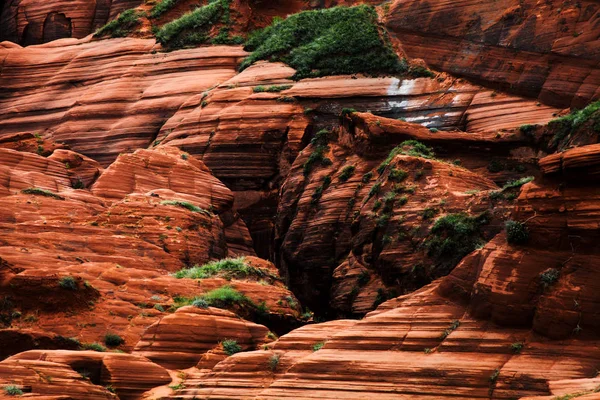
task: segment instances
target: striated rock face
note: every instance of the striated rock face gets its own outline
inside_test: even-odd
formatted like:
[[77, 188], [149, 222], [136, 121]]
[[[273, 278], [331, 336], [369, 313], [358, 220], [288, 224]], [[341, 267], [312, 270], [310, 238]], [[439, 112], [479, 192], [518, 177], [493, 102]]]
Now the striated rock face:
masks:
[[[64, 338], [77, 337], [82, 343], [102, 341], [106, 333], [119, 334], [125, 341], [123, 349], [132, 349], [147, 327], [178, 307], [177, 299], [193, 298], [223, 286], [231, 286], [257, 305], [264, 302], [266, 318], [271, 320], [273, 329], [284, 332], [297, 325], [300, 306], [278, 277], [270, 284], [248, 277], [227, 280], [218, 276], [200, 281], [195, 279], [177, 279], [167, 273], [220, 258], [254, 254], [250, 237], [245, 225], [233, 210], [234, 196], [202, 162], [176, 148], [167, 146], [152, 150], [142, 150], [122, 156], [106, 170], [96, 162], [71, 150], [57, 149], [48, 158], [32, 153], [0, 148], [0, 232], [0, 323], [16, 330], [43, 329], [47, 336], [16, 336], [9, 331], [3, 331], [15, 344], [1, 349], [5, 356], [31, 348], [73, 348], [74, 343]], [[247, 262], [277, 277], [277, 269], [268, 262], [250, 257]]]
[[[103, 387], [110, 387], [119, 399], [139, 399], [144, 392], [151, 388], [172, 382], [169, 372], [145, 358], [137, 355], [113, 353], [102, 353], [91, 351], [66, 351], [62, 350], [52, 351], [33, 350], [21, 353], [8, 359], [1, 364], [14, 362], [19, 363], [41, 361], [69, 366], [82, 377], [89, 381], [89, 383]], [[31, 391], [34, 392], [48, 394], [55, 388], [53, 375], [48, 375], [46, 392], [39, 390]], [[71, 394], [64, 390], [61, 394]]]
[[539, 98], [542, 102], [561, 107], [570, 106], [581, 107], [599, 96], [598, 87], [600, 80], [600, 42], [597, 34], [600, 9], [596, 1], [567, 2], [552, 0], [543, 2], [510, 0], [493, 2], [482, 2], [478, 0], [467, 0], [458, 6], [455, 2], [444, 0], [419, 1], [415, 0], [395, 0], [385, 17], [387, 27], [394, 32], [402, 44], [403, 50], [411, 57], [422, 58], [432, 67], [488, 84]]
[[[241, 319], [235, 314], [228, 311], [212, 308], [205, 309], [189, 306], [178, 309], [176, 313], [166, 316], [148, 328], [136, 346], [133, 353], [144, 356], [169, 369], [184, 369], [192, 367], [199, 363], [203, 368], [210, 368], [228, 356], [218, 347], [223, 340], [235, 340], [243, 351], [253, 350], [266, 341], [267, 334], [269, 330], [265, 327]], [[203, 359], [210, 352], [211, 356]]]
[[[476, 247], [465, 249], [462, 255], [436, 253], [435, 235], [431, 229], [436, 218], [463, 213], [480, 225], [464, 240], [487, 241], [498, 231], [500, 220], [507, 217], [505, 205], [497, 204], [489, 198], [489, 192], [500, 189], [485, 174], [503, 183], [533, 169], [527, 154], [535, 153], [525, 137], [513, 134], [499, 137], [493, 134], [469, 134], [461, 132], [434, 133], [423, 127], [405, 122], [377, 117], [370, 114], [354, 114], [347, 119], [345, 128], [328, 134], [325, 130], [300, 154], [282, 188], [277, 229], [277, 241], [280, 250], [279, 261], [291, 285], [306, 305], [323, 310], [323, 304], [329, 304], [335, 312], [345, 314], [363, 314], [371, 310], [387, 297], [413, 290], [450, 271], [459, 260]], [[440, 149], [440, 159], [404, 152], [392, 152], [393, 147], [411, 138]], [[509, 175], [489, 172], [489, 146], [495, 147], [494, 157], [504, 163], [520, 164], [520, 168]], [[524, 150], [520, 154], [511, 150], [519, 147]]]
[[161, 126], [188, 99], [233, 76], [239, 59], [246, 54], [240, 48], [219, 46], [210, 48], [185, 50], [169, 53], [156, 53], [154, 39], [123, 39], [97, 42], [81, 41], [73, 40], [25, 48], [4, 45], [0, 46], [0, 59], [4, 60], [0, 79], [2, 90], [0, 101], [0, 137], [14, 133], [36, 133], [45, 138], [50, 137], [55, 141], [69, 145], [73, 150], [90, 157], [107, 167], [119, 154], [151, 146]]
[[10, 0], [3, 6], [0, 2], [0, 42], [7, 40], [24, 46], [45, 43], [64, 38], [82, 38], [90, 34], [123, 11], [141, 4], [142, 0], [116, 0], [112, 1], [102, 0], [91, 1], [87, 0], [64, 1], [54, 0], [42, 4], [34, 0]]

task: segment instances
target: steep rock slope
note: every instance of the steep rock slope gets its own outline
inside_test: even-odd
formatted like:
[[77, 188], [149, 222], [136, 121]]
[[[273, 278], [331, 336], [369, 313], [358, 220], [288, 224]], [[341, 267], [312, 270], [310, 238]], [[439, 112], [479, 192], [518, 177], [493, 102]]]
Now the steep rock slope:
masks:
[[[345, 126], [330, 133], [322, 131], [298, 157], [282, 187], [277, 229], [278, 261], [290, 284], [306, 305], [324, 310], [323, 304], [329, 304], [336, 313], [364, 314], [388, 297], [413, 290], [450, 271], [461, 258], [498, 231], [501, 220], [506, 218], [510, 202], [496, 201], [492, 193], [500, 193], [500, 188], [488, 178], [493, 178], [501, 185], [535, 173], [535, 145], [519, 131], [505, 134], [471, 134], [460, 132], [434, 132], [417, 125], [367, 114], [356, 113], [342, 118]], [[469, 225], [468, 232], [432, 230], [438, 218], [447, 215]], [[420, 150], [414, 139], [438, 149], [440, 159], [434, 158], [429, 149]], [[445, 235], [456, 236], [455, 249], [439, 242]], [[492, 158], [488, 151], [492, 145], [495, 149]], [[489, 170], [499, 164], [501, 170]]]
[[[555, 399], [577, 394], [586, 398], [598, 398], [593, 393], [597, 387], [596, 372], [598, 366], [596, 316], [598, 292], [592, 283], [597, 272], [589, 264], [597, 255], [596, 242], [595, 215], [588, 199], [596, 189], [587, 181], [565, 183], [561, 178], [548, 176], [538, 182], [526, 185], [518, 200], [514, 218], [526, 223], [529, 239], [525, 244], [509, 244], [504, 233], [466, 258], [450, 275], [414, 293], [386, 302], [361, 321], [337, 321], [333, 333], [329, 323], [310, 326], [293, 332], [271, 345], [269, 350], [235, 356], [196, 378], [180, 394], [210, 398], [367, 398], [400, 399], [415, 397], [427, 399], [454, 398], [468, 399], [481, 398], [509, 399], [521, 397]], [[548, 268], [556, 270], [558, 274], [548, 274]], [[278, 363], [269, 362], [275, 356]]]

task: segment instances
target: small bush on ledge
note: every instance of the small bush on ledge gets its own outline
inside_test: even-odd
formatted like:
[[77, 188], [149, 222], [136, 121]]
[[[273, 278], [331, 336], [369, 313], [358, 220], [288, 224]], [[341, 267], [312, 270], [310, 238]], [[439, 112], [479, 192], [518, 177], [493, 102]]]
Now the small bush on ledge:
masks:
[[96, 37], [109, 36], [113, 38], [125, 37], [128, 36], [139, 23], [139, 19], [146, 15], [142, 12], [138, 12], [134, 9], [130, 9], [121, 13], [118, 18], [108, 23], [98, 30], [94, 35]]
[[241, 346], [238, 344], [236, 340], [225, 340], [221, 343], [223, 348], [223, 349], [227, 355], [231, 356], [234, 354], [241, 352], [242, 350]]
[[104, 342], [107, 346], [111, 347], [115, 347], [119, 346], [125, 342], [123, 338], [116, 334], [111, 333], [107, 333], [104, 338]]
[[508, 220], [505, 224], [505, 229], [507, 238], [507, 242], [511, 244], [524, 244], [528, 242], [529, 238], [529, 233], [524, 223], [518, 221]]

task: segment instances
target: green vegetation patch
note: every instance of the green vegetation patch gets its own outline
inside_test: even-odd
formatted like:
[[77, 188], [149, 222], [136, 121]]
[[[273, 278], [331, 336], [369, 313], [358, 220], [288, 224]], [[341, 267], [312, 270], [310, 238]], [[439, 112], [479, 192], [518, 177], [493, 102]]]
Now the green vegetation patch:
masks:
[[107, 346], [111, 347], [115, 347], [119, 346], [124, 343], [126, 343], [124, 339], [118, 335], [113, 333], [107, 333], [104, 338], [104, 342]]
[[154, 18], [154, 19], [158, 18], [164, 14], [165, 13], [171, 10], [180, 0], [162, 0], [162, 1], [154, 6], [150, 11], [150, 18]]
[[71, 276], [67, 276], [62, 278], [59, 280], [59, 286], [64, 289], [69, 290], [75, 291], [79, 288], [78, 287], [76, 280], [72, 277]]
[[242, 347], [234, 340], [225, 340], [221, 343], [225, 353], [230, 356], [234, 354], [238, 353], [242, 351]]
[[221, 45], [229, 35], [229, 31], [230, 17], [229, 12], [230, 0], [212, 0], [207, 4], [181, 16], [179, 19], [172, 21], [162, 26], [156, 33], [156, 38], [159, 43], [170, 48], [182, 48], [207, 43], [211, 40], [209, 34], [210, 29], [217, 23], [221, 22], [225, 25], [214, 40]]
[[310, 175], [314, 166], [319, 163], [322, 165], [331, 165], [331, 160], [324, 155], [329, 151], [328, 140], [329, 131], [325, 130], [320, 130], [314, 137], [311, 141], [312, 148], [312, 152], [306, 161], [303, 165], [303, 170], [304, 176]]
[[254, 267], [246, 263], [245, 257], [229, 258], [217, 261], [213, 261], [203, 265], [181, 270], [175, 273], [174, 276], [179, 279], [185, 278], [196, 279], [204, 279], [212, 277], [216, 275], [222, 276], [227, 279], [234, 278], [244, 278], [251, 276], [262, 278], [267, 277], [276, 280], [281, 280], [281, 278], [264, 269]]
[[94, 35], [95, 37], [109, 36], [113, 38], [126, 37], [139, 25], [140, 19], [145, 16], [145, 13], [136, 11], [135, 9], [130, 9], [121, 13], [118, 18], [108, 23], [99, 29]]
[[437, 219], [431, 229], [431, 236], [426, 240], [425, 245], [427, 249], [428, 255], [436, 260], [437, 265], [448, 271], [458, 264], [464, 257], [476, 249], [484, 243], [481, 233], [482, 226], [489, 223], [489, 218], [486, 212], [478, 216], [470, 216], [464, 213], [457, 214], [449, 214]]
[[403, 142], [398, 146], [393, 149], [389, 154], [387, 158], [380, 164], [377, 170], [381, 175], [396, 156], [400, 154], [405, 155], [424, 158], [431, 159], [435, 158], [435, 154], [432, 148], [428, 147], [422, 143], [415, 140], [409, 140]]
[[290, 16], [285, 20], [277, 19], [269, 26], [252, 34], [246, 44], [246, 50], [253, 52], [241, 65], [242, 70], [260, 60], [281, 61], [296, 69], [295, 79], [332, 75], [362, 73], [370, 75], [389, 75], [408, 71], [407, 63], [402, 63], [394, 51], [386, 35], [378, 25], [378, 17], [374, 8], [365, 4], [355, 7], [335, 7], [327, 9], [301, 12]]
[[38, 195], [46, 197], [49, 197], [60, 200], [64, 200], [64, 198], [63, 197], [48, 190], [33, 187], [31, 188], [24, 189], [20, 192], [24, 194]]
[[560, 144], [561, 141], [590, 121], [592, 131], [596, 133], [600, 133], [600, 101], [593, 102], [586, 107], [584, 109], [575, 111], [570, 114], [551, 121], [548, 125], [548, 127], [556, 132], [550, 143], [552, 147]]
[[293, 85], [273, 85], [271, 86], [257, 86], [253, 88], [253, 92], [256, 93], [260, 93], [264, 92], [271, 93], [276, 93], [290, 89]]
[[20, 396], [24, 394], [23, 392], [18, 386], [14, 385], [7, 385], [3, 387], [4, 394], [8, 395], [9, 396]]
[[204, 215], [210, 216], [211, 212], [202, 208], [196, 206], [191, 203], [183, 201], [177, 200], [165, 200], [167, 201], [163, 201], [159, 204], [169, 206], [174, 206], [188, 209], [190, 211], [197, 213], [206, 214]]
[[505, 224], [505, 229], [507, 238], [507, 242], [511, 244], [525, 244], [529, 239], [529, 233], [527, 228], [524, 223], [517, 221], [512, 220], [508, 220]]

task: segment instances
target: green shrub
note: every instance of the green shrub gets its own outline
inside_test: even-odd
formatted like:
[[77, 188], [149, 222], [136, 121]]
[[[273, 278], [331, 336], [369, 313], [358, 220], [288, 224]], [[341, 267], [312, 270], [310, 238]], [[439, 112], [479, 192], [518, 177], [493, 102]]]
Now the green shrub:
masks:
[[253, 52], [241, 65], [242, 70], [260, 60], [281, 61], [296, 69], [295, 79], [331, 75], [362, 73], [373, 75], [406, 72], [407, 68], [398, 58], [385, 35], [381, 35], [378, 25], [378, 17], [374, 7], [362, 5], [355, 7], [335, 7], [327, 9], [301, 12], [290, 16], [286, 20], [277, 19], [269, 26], [251, 35], [246, 44], [246, 50]]
[[329, 151], [328, 140], [328, 136], [329, 132], [326, 130], [320, 130], [311, 141], [311, 145], [313, 146], [313, 151], [309, 156], [307, 160], [303, 165], [303, 170], [304, 176], [308, 176], [312, 171], [313, 168], [316, 163], [320, 163], [323, 165], [331, 165], [331, 160], [325, 157], [325, 153]]
[[328, 188], [331, 183], [331, 178], [327, 175], [324, 179], [323, 183], [316, 189], [312, 196], [311, 204], [316, 206], [319, 202], [321, 198], [324, 191]]
[[492, 160], [488, 165], [487, 170], [492, 173], [497, 173], [502, 171], [506, 168], [505, 164], [497, 160]]
[[352, 177], [355, 171], [355, 166], [348, 166], [344, 167], [339, 177], [339, 179], [341, 182], [345, 182], [351, 177]]
[[3, 387], [3, 390], [6, 395], [13, 396], [19, 396], [23, 395], [23, 392], [18, 386], [14, 385], [7, 385]]
[[519, 129], [520, 131], [521, 132], [526, 135], [532, 135], [534, 132], [536, 128], [536, 125], [526, 124], [525, 125], [521, 125]]
[[321, 349], [325, 344], [325, 342], [320, 342], [315, 344], [314, 344], [312, 348], [313, 350], [313, 352], [315, 352]]
[[242, 350], [241, 346], [238, 344], [236, 340], [224, 340], [221, 344], [223, 348], [223, 349], [227, 355], [231, 356], [234, 354], [241, 352]]
[[413, 140], [405, 141], [391, 151], [388, 156], [380, 165], [377, 170], [381, 175], [391, 162], [397, 155], [401, 154], [410, 156], [419, 157], [430, 159], [435, 158], [435, 154], [432, 149], [417, 141]]
[[343, 108], [341, 114], [342, 117], [352, 114], [357, 112], [357, 110], [353, 108]]
[[269, 359], [269, 367], [271, 371], [275, 371], [276, 370], [280, 360], [280, 355], [278, 354], [273, 354]]
[[435, 75], [432, 71], [422, 66], [413, 66], [408, 71], [411, 76], [416, 78], [423, 77], [433, 78]]
[[60, 287], [64, 289], [74, 291], [78, 290], [78, 286], [76, 281], [73, 277], [69, 276], [67, 276], [60, 279], [59, 282]]
[[212, 290], [206, 293], [199, 297], [199, 299], [202, 299], [212, 306], [219, 307], [223, 307], [230, 306], [236, 304], [252, 304], [252, 302], [243, 294], [239, 292], [235, 289], [229, 286], [224, 286], [219, 288]]
[[426, 240], [425, 245], [429, 256], [436, 260], [437, 264], [443, 268], [449, 270], [458, 264], [465, 256], [473, 251], [483, 243], [481, 236], [481, 227], [489, 222], [488, 217], [485, 213], [475, 217], [470, 216], [464, 213], [449, 214], [437, 219], [431, 229], [431, 236]]
[[590, 104], [582, 110], [574, 111], [570, 114], [551, 121], [548, 125], [548, 127], [556, 132], [550, 143], [550, 146], [556, 146], [565, 138], [577, 130], [590, 120], [593, 121], [592, 130], [598, 134], [600, 131], [600, 101], [595, 102]]
[[205, 309], [209, 307], [209, 304], [205, 299], [199, 298], [192, 301], [191, 305], [197, 308], [200, 308]]
[[64, 200], [64, 198], [48, 190], [33, 187], [31, 188], [27, 188], [22, 190], [21, 193], [25, 194], [38, 195], [46, 197], [49, 197], [60, 200]]
[[163, 0], [156, 4], [150, 11], [150, 18], [154, 18], [154, 19], [158, 18], [165, 13], [172, 9], [180, 0]]
[[261, 86], [257, 86], [252, 89], [256, 93], [266, 92], [269, 93], [274, 93], [279, 92], [290, 89], [293, 85], [275, 85], [267, 87]]
[[362, 183], [368, 183], [371, 179], [373, 177], [373, 173], [371, 172], [367, 172], [369, 173], [364, 174], [361, 180]]
[[101, 344], [97, 343], [93, 342], [95, 343], [84, 343], [81, 345], [82, 349], [86, 350], [90, 350], [100, 352], [105, 352], [107, 349], [103, 346]]
[[495, 369], [493, 373], [491, 375], [489, 379], [492, 384], [496, 382], [498, 378], [500, 373], [499, 369]]
[[178, 19], [170, 22], [161, 27], [156, 33], [156, 39], [160, 43], [171, 48], [178, 48], [206, 43], [210, 40], [209, 33], [210, 28], [222, 18], [222, 16], [229, 12], [229, 8], [230, 0], [215, 0], [205, 5], [185, 14]]
[[552, 285], [558, 281], [560, 275], [560, 271], [554, 268], [549, 268], [540, 274], [540, 284], [545, 288], [552, 286]]
[[393, 168], [390, 172], [389, 175], [389, 179], [396, 182], [401, 182], [405, 180], [408, 176], [408, 172], [405, 171], [401, 169], [397, 169]]
[[521, 342], [514, 342], [516, 343], [512, 343], [510, 347], [512, 352], [516, 354], [520, 353], [524, 347], [524, 344]]
[[427, 208], [423, 211], [422, 216], [423, 220], [428, 220], [434, 218], [439, 212], [439, 210], [435, 208]]
[[240, 257], [236, 258], [229, 258], [210, 262], [201, 266], [195, 266], [191, 268], [179, 270], [173, 275], [179, 279], [187, 278], [192, 279], [204, 279], [212, 277], [216, 275], [222, 275], [226, 278], [244, 278], [249, 276], [264, 277], [269, 277], [275, 279], [280, 279], [280, 278], [265, 270], [247, 265], [245, 257]]
[[460, 326], [460, 321], [458, 320], [453, 320], [450, 326], [441, 334], [440, 339], [443, 340], [447, 338], [450, 334]]
[[535, 177], [529, 176], [531, 177], [526, 177], [518, 179], [519, 180], [510, 181], [505, 184], [502, 189], [503, 191], [508, 189], [515, 188], [519, 188], [525, 184], [533, 181]]
[[113, 38], [125, 37], [131, 33], [139, 24], [139, 19], [146, 15], [142, 12], [138, 12], [134, 9], [130, 9], [121, 13], [118, 18], [108, 23], [99, 29], [94, 35], [95, 37], [109, 36]]
[[511, 244], [525, 244], [529, 239], [529, 233], [527, 228], [524, 223], [518, 221], [508, 220], [505, 224], [505, 229], [507, 238], [507, 242]]
[[163, 201], [159, 204], [169, 206], [174, 206], [188, 209], [190, 211], [197, 213], [199, 213], [210, 216], [211, 212], [202, 208], [196, 206], [190, 203], [185, 201], [175, 200], [165, 200], [167, 201]]
[[123, 338], [116, 334], [111, 333], [107, 333], [104, 338], [104, 342], [107, 346], [111, 347], [115, 347], [119, 346], [125, 342]]

